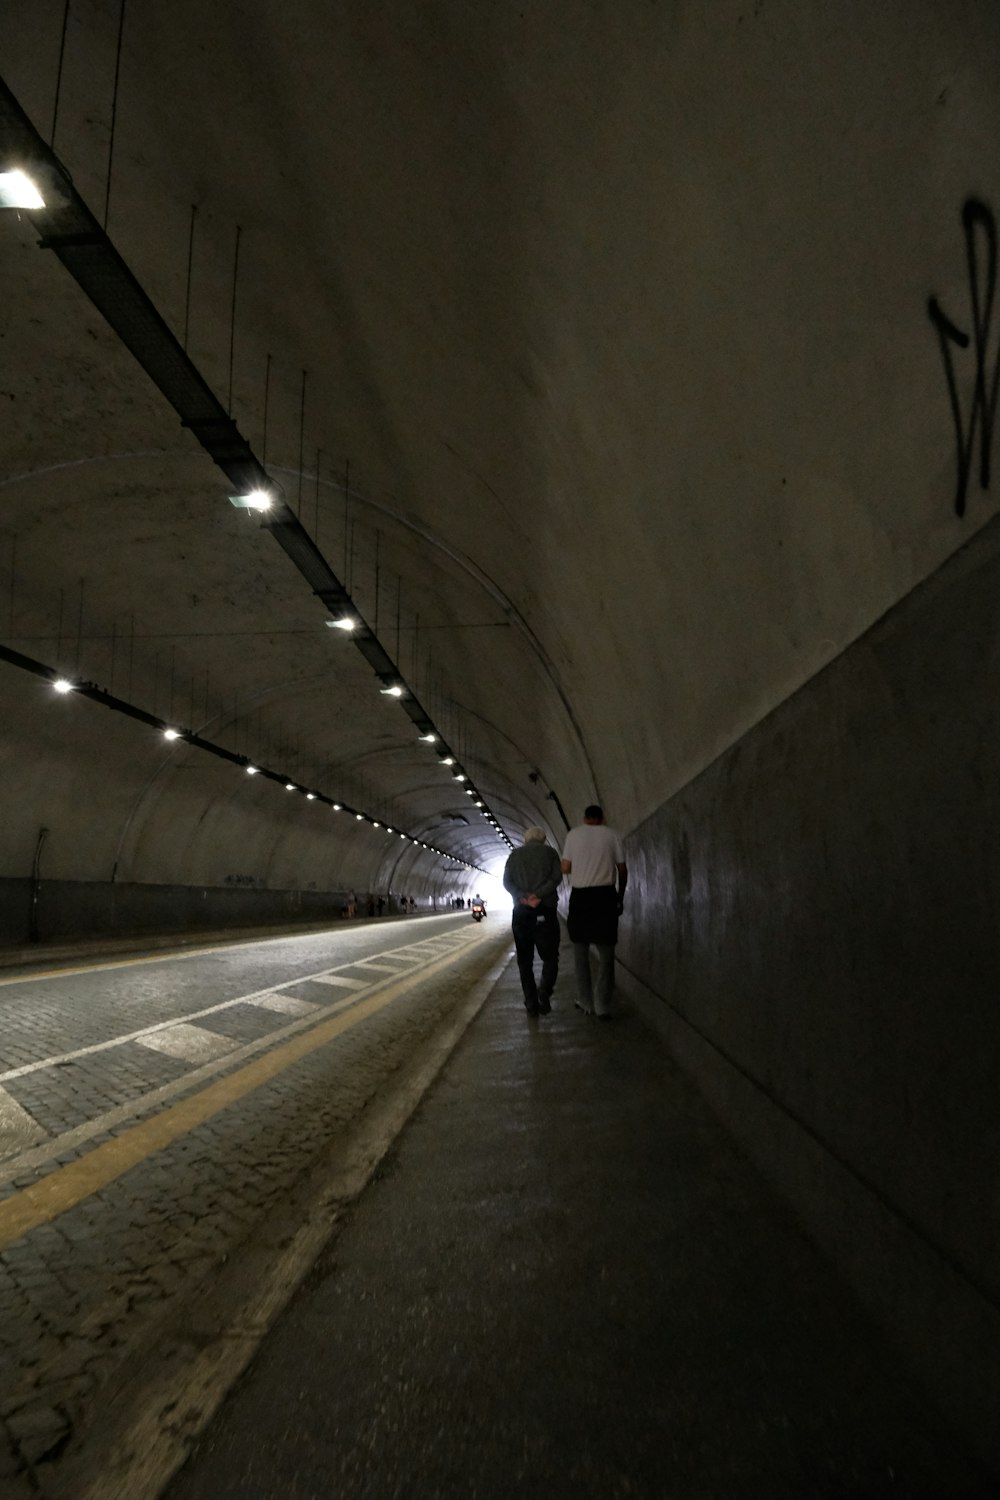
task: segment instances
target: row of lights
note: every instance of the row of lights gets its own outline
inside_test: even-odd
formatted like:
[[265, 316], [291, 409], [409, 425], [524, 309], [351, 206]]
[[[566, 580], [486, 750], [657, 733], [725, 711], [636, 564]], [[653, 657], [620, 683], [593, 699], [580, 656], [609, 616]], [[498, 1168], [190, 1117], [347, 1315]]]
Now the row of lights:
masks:
[[[24, 209], [30, 211], [44, 209], [45, 201], [36, 184], [23, 170], [14, 169], [0, 173], [0, 208]], [[242, 495], [230, 496], [231, 503], [238, 508], [262, 512], [269, 511], [274, 503], [274, 494], [262, 488], [255, 488]], [[487, 812], [474, 787], [468, 786], [465, 791], [474, 799], [475, 805], [509, 848], [513, 846], [492, 814]], [[359, 621], [346, 614], [338, 619], [326, 621], [328, 626], [349, 633], [356, 629]], [[402, 683], [392, 681], [379, 690], [385, 696], [401, 699], [407, 691]], [[75, 684], [64, 678], [57, 678], [53, 684], [56, 691], [64, 694], [72, 691]], [[167, 726], [163, 731], [164, 738], [170, 741], [182, 738], [182, 731]], [[419, 736], [424, 743], [437, 743], [438, 735], [429, 731]], [[452, 772], [455, 780], [463, 784], [468, 778], [460, 768]], [[456, 763], [452, 755], [440, 755], [442, 763], [450, 768]], [[451, 855], [443, 856], [472, 870], [472, 865]], [[247, 766], [247, 774], [258, 774], [259, 767]], [[316, 800], [316, 793], [306, 792], [307, 800]], [[293, 791], [299, 789], [289, 781], [285, 789]], [[333, 804], [334, 810], [340, 810], [340, 804]], [[359, 821], [366, 815], [357, 814]]]
[[[386, 835], [394, 835], [418, 848], [437, 854], [452, 863], [470, 870], [479, 869], [469, 862], [407, 834], [336, 801], [332, 801], [321, 794], [311, 790], [304, 790], [305, 800], [327, 802], [335, 813], [343, 812], [352, 813], [356, 821], [369, 823], [374, 829], [384, 828]], [[61, 676], [52, 679], [52, 686], [55, 692], [61, 695], [68, 695], [76, 689], [78, 684], [67, 678]], [[186, 738], [185, 732], [172, 726], [165, 726], [162, 730], [163, 739], [172, 742]], [[262, 768], [248, 762], [244, 767], [245, 774], [251, 777], [262, 774]], [[291, 780], [286, 780], [284, 785], [287, 792], [303, 792], [303, 788]]]

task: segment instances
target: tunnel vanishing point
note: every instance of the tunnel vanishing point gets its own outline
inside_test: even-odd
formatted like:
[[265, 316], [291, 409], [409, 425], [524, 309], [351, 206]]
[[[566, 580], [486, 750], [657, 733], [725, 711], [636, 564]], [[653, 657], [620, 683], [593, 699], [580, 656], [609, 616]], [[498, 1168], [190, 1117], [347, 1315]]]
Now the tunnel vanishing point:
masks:
[[1000, 201], [1000, 13], [984, 0], [883, 0], [870, 7], [808, 0], [552, 0], [545, 4], [138, 4], [17, 0], [5, 7], [0, 72], [0, 798], [0, 941], [5, 947], [325, 921], [353, 890], [444, 906], [496, 874], [528, 824], [543, 824], [555, 845], [595, 798], [626, 839], [631, 894], [618, 951], [620, 984], [962, 1429], [999, 1465], [1000, 1346], [998, 825], [1000, 527], [993, 457], [999, 374], [996, 211]]

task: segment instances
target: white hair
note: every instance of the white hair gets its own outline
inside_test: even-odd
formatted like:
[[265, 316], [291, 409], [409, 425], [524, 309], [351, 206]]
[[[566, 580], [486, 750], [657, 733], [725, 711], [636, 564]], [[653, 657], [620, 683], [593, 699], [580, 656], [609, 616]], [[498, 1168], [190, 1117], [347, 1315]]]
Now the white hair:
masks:
[[533, 826], [526, 829], [524, 833], [524, 844], [536, 842], [546, 843], [546, 834], [544, 829], [538, 826]]

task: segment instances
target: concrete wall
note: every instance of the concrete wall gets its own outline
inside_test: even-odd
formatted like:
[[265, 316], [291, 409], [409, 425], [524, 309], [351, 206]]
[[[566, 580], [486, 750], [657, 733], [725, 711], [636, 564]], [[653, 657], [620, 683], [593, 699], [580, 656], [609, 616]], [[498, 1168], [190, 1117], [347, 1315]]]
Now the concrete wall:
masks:
[[996, 1175], [1000, 1142], [1000, 796], [996, 769], [1000, 761], [1000, 524], [993, 524], [846, 652], [642, 824], [629, 839], [631, 909], [620, 950], [628, 984], [731, 1128], [849, 1274], [875, 1313], [888, 1324], [952, 1415], [1000, 1468], [996, 1415], [1000, 1402], [1000, 1218]]

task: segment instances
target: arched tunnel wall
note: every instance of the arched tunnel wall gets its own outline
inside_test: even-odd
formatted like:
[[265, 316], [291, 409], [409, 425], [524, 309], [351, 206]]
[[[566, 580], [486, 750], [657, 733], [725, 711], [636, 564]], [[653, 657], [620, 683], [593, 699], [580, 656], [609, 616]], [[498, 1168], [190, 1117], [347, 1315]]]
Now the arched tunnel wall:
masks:
[[[382, 632], [511, 838], [545, 817], [558, 840], [555, 791], [573, 822], [596, 795], [626, 837], [632, 878], [620, 952], [625, 980], [719, 1109], [983, 1447], [991, 1446], [998, 1389], [997, 797], [998, 526], [991, 469], [997, 348], [992, 257], [1000, 192], [1000, 17], [990, 0], [884, 0], [869, 6], [813, 0], [453, 4], [302, 1], [294, 28], [282, 7], [181, 0], [128, 10], [109, 231], [167, 322], [183, 326], [188, 232], [199, 204], [189, 350], [259, 446], [269, 391], [269, 464]], [[4, 263], [0, 580], [18, 574], [0, 617], [14, 647], [65, 667], [68, 619], [87, 584], [83, 674], [106, 681], [107, 642], [126, 619], [137, 628], [133, 698], [156, 704], [158, 643], [175, 644], [179, 675], [253, 710], [210, 716], [224, 742], [293, 746], [304, 777], [468, 858], [494, 862], [507, 848], [348, 650], [272, 541], [233, 512], [221, 477], [26, 222], [0, 219]], [[60, 932], [311, 915], [349, 888], [396, 888], [430, 902], [476, 883], [416, 848], [395, 869], [381, 841], [238, 774], [82, 704], [38, 698], [38, 683], [0, 666], [3, 936], [24, 933], [42, 825], [41, 916]], [[72, 8], [57, 148], [92, 207], [104, 196], [117, 0]], [[0, 69], [36, 123], [50, 120], [63, 6], [17, 0]], [[242, 229], [239, 317], [229, 329], [234, 227]]]

